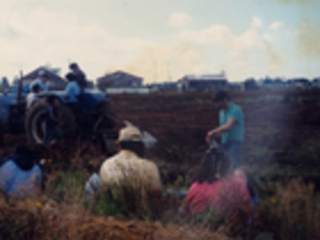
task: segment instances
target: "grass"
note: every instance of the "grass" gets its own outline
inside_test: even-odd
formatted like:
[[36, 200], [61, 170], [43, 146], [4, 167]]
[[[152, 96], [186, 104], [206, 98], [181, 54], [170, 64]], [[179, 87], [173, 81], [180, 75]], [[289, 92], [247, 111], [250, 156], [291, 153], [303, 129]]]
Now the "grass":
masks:
[[[47, 180], [45, 193], [30, 204], [21, 205], [17, 202], [12, 203], [10, 207], [0, 207], [0, 227], [2, 239], [58, 239], [60, 234], [66, 235], [59, 239], [68, 239], [72, 236], [76, 239], [80, 239], [76, 225], [82, 224], [92, 216], [116, 216], [129, 219], [136, 218], [149, 221], [152, 219], [177, 225], [193, 227], [216, 231], [233, 236], [245, 236], [248, 230], [247, 226], [232, 226], [229, 221], [211, 211], [205, 216], [193, 218], [187, 218], [177, 210], [181, 202], [181, 199], [163, 206], [162, 211], [173, 210], [170, 214], [163, 214], [155, 218], [150, 217], [150, 212], [144, 211], [135, 213], [130, 211], [135, 208], [134, 204], [142, 201], [139, 194], [127, 192], [117, 199], [111, 193], [97, 194], [90, 203], [85, 202], [84, 184], [89, 176], [83, 169], [73, 171], [66, 171], [52, 172]], [[259, 193], [260, 197], [259, 216], [257, 220], [257, 225], [261, 231], [269, 231], [274, 233], [277, 239], [311, 239], [320, 237], [320, 196], [314, 191], [314, 185], [305, 183], [301, 180], [296, 179], [286, 183], [277, 183], [273, 182], [265, 183], [262, 189]], [[60, 209], [56, 218], [53, 210], [48, 211], [47, 203], [53, 200], [56, 204], [54, 208]], [[55, 230], [51, 229], [52, 225], [47, 222], [50, 217], [54, 220]], [[185, 184], [178, 179], [176, 185]]]
[[278, 185], [274, 195], [263, 200], [260, 207], [260, 223], [264, 229], [274, 232], [276, 235], [277, 239], [318, 239], [320, 236], [320, 196], [315, 193], [313, 184], [306, 184], [301, 181], [301, 179], [295, 179], [290, 181], [287, 186]]

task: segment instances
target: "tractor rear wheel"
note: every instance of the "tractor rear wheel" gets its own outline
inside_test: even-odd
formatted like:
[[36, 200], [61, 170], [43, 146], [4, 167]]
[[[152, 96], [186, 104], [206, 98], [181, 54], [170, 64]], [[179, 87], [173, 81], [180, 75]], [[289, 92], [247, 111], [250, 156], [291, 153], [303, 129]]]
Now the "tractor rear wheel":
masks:
[[[31, 143], [35, 143], [39, 144], [43, 143], [43, 139], [46, 131], [45, 120], [47, 112], [48, 104], [46, 101], [42, 100], [37, 102], [28, 110], [25, 123], [25, 128], [28, 140]], [[60, 104], [59, 106], [54, 108], [57, 117], [59, 121], [62, 125], [59, 129], [61, 133], [63, 139], [67, 138], [72, 137], [75, 132], [76, 128], [76, 122], [73, 114], [71, 110], [66, 105]]]

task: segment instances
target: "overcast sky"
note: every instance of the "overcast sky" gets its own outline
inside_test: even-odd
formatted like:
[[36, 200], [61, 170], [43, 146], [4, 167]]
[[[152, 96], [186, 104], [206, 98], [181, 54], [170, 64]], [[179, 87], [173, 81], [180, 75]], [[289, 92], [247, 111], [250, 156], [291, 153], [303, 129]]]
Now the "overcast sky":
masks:
[[11, 80], [22, 69], [25, 74], [42, 65], [48, 64], [62, 69], [62, 75], [66, 74], [68, 65], [72, 61], [76, 61], [87, 74], [89, 79], [93, 79], [115, 70], [123, 70], [144, 77], [146, 83], [165, 81], [174, 81], [186, 74], [213, 74], [224, 70], [231, 81], [238, 81], [250, 77], [260, 78], [265, 76], [302, 77], [312, 78], [320, 75], [320, 0], [161, 0], [40, 0], [0, 0], [0, 76], [6, 76]]

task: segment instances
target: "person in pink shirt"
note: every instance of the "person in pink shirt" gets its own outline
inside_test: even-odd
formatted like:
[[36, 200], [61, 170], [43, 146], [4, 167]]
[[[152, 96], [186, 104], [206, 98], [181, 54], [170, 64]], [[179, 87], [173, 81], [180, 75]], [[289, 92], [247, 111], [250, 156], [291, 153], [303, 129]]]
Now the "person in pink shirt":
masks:
[[[227, 158], [223, 159], [223, 155], [218, 156], [217, 154], [206, 154], [201, 163], [198, 170], [195, 175], [193, 183], [189, 189], [186, 198], [186, 205], [187, 211], [193, 215], [198, 214], [205, 214], [211, 211], [221, 214], [224, 216], [231, 217], [235, 222], [241, 216], [245, 215], [247, 221], [250, 218], [252, 210], [251, 203], [251, 198], [247, 186], [246, 180], [241, 176], [233, 174], [229, 176], [229, 169], [227, 164], [224, 168], [219, 168], [219, 161], [227, 161]], [[214, 151], [218, 151], [216, 148]]]

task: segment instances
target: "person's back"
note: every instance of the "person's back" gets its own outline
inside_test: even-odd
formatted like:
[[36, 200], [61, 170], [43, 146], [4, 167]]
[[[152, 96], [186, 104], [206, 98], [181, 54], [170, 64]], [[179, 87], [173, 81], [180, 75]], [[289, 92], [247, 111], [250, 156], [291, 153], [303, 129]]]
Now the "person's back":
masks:
[[119, 138], [119, 142], [121, 149], [119, 153], [103, 162], [100, 170], [101, 186], [102, 190], [110, 190], [114, 196], [122, 196], [123, 200], [129, 205], [129, 209], [135, 211], [140, 208], [144, 208], [149, 205], [152, 208], [157, 207], [160, 199], [162, 195], [160, 175], [157, 166], [152, 162], [141, 157], [145, 147], [141, 141], [141, 134], [138, 129], [132, 127], [128, 127], [121, 130]]
[[221, 183], [217, 182], [211, 183], [205, 182], [201, 183], [197, 181], [192, 184], [188, 191], [186, 198], [187, 205], [187, 209], [190, 213], [195, 214], [200, 214], [206, 211], [211, 208], [212, 208], [214, 201], [214, 199], [217, 195], [220, 189], [221, 185]]
[[159, 174], [158, 169], [154, 163], [148, 160], [140, 158], [134, 153], [130, 151], [126, 150], [121, 150], [118, 154], [111, 158], [106, 160], [103, 164], [100, 171], [101, 181], [103, 186], [118, 187], [128, 187], [138, 192], [142, 190], [152, 193], [156, 193], [157, 191], [161, 191], [161, 183]]
[[230, 163], [225, 164], [228, 159], [225, 154], [223, 154], [219, 148], [214, 148], [213, 150], [207, 151], [194, 177], [193, 183], [188, 192], [186, 198], [186, 206], [189, 213], [194, 214], [204, 214], [213, 211], [221, 214], [226, 217], [232, 216], [233, 220], [240, 215], [239, 213], [245, 212], [247, 219], [250, 215], [250, 211], [252, 210], [250, 202], [250, 195], [245, 181], [241, 178], [233, 175], [229, 176]]
[[41, 171], [39, 166], [35, 165], [29, 170], [24, 170], [20, 169], [18, 165], [14, 161], [10, 160], [1, 167], [0, 172], [0, 188], [4, 190], [9, 196], [19, 197], [20, 198], [24, 198], [30, 195], [36, 194], [40, 187], [41, 181]]
[[247, 221], [250, 217], [252, 213], [251, 199], [246, 184], [244, 180], [238, 177], [228, 177], [212, 183], [204, 182], [201, 183], [197, 182], [193, 183], [188, 192], [186, 198], [187, 206], [187, 210], [192, 214], [202, 214], [214, 211], [215, 213], [228, 218], [233, 223], [243, 220]]
[[35, 159], [34, 155], [30, 154], [31, 152], [28, 147], [26, 147], [23, 145], [19, 145], [16, 149], [15, 154], [9, 156], [7, 161], [4, 163], [0, 169], [0, 188], [4, 191], [10, 196], [21, 198], [25, 198], [32, 195], [36, 194], [40, 189], [41, 182], [42, 176], [41, 170], [39, 165], [34, 163]]

